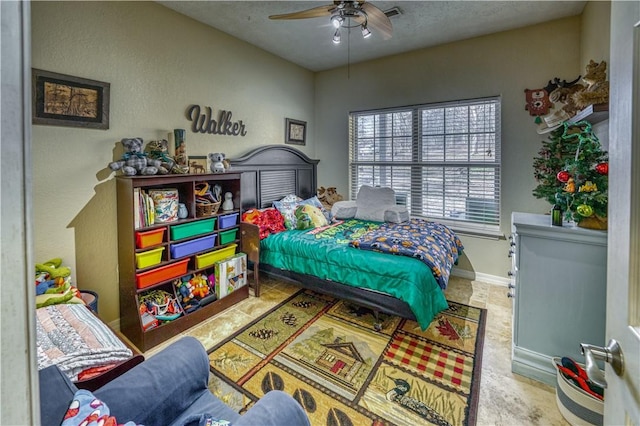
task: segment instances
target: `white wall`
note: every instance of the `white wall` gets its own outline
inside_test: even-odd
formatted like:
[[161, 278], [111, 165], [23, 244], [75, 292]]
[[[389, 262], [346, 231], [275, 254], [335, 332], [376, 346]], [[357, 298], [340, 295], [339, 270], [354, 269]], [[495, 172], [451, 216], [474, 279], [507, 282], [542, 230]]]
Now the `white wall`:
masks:
[[314, 90], [312, 73], [243, 42], [152, 2], [33, 2], [32, 7], [32, 67], [111, 83], [110, 130], [103, 130], [33, 125], [33, 150], [35, 253], [36, 263], [61, 256], [65, 264], [72, 268], [76, 282], [80, 288], [98, 291], [100, 316], [108, 322], [119, 317], [115, 189], [114, 173], [107, 168], [108, 163], [121, 157], [120, 142], [122, 138], [140, 136], [146, 141], [165, 137], [174, 128], [188, 128], [185, 112], [189, 105], [194, 104], [232, 111], [234, 120], [243, 120], [248, 134], [243, 137], [187, 133], [188, 154], [205, 155], [210, 152], [224, 152], [230, 157], [236, 157], [259, 145], [284, 143], [284, 117], [308, 121], [308, 139], [303, 151], [312, 158], [316, 156], [314, 144]]
[[[546, 214], [549, 208], [548, 203], [533, 198], [532, 191], [535, 185], [532, 162], [545, 137], [537, 134], [534, 120], [524, 108], [525, 100], [524, 90], [544, 87], [552, 77], [575, 78], [580, 68], [580, 17], [573, 17], [516, 30], [499, 33], [351, 66], [350, 79], [344, 68], [318, 73], [316, 79], [316, 149], [320, 159], [318, 185], [338, 187], [340, 193], [348, 194], [348, 115], [349, 111], [483, 97], [500, 95], [502, 99], [502, 179], [501, 230], [507, 236], [510, 232], [510, 217], [512, 210]], [[460, 263], [460, 269], [504, 277], [511, 267], [507, 254], [507, 244], [504, 239], [499, 241], [463, 236], [465, 256]]]

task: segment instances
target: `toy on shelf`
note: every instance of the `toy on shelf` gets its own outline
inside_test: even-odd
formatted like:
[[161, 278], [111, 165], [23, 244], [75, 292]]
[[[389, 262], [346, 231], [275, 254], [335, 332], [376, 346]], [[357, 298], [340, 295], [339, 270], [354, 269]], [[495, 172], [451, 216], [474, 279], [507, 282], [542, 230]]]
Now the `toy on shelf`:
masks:
[[212, 293], [209, 283], [209, 280], [205, 274], [197, 273], [193, 275], [187, 275], [179, 279], [174, 280], [173, 283], [180, 298], [180, 302], [185, 313], [190, 313], [207, 304], [216, 300], [216, 295]]
[[606, 79], [606, 62], [602, 60], [599, 64], [591, 59], [589, 63], [586, 67], [586, 73], [582, 80], [587, 84], [586, 88], [582, 91], [578, 92], [573, 95], [573, 100], [579, 108], [584, 108], [594, 104], [601, 104], [608, 103], [609, 97], [609, 83]]
[[222, 185], [216, 184], [211, 188], [208, 182], [198, 182], [195, 186], [196, 217], [203, 217], [216, 214], [220, 206], [222, 199]]
[[212, 173], [225, 173], [226, 169], [225, 162], [225, 153], [209, 153], [208, 158], [210, 159], [211, 163], [210, 169]]
[[150, 159], [160, 160], [162, 162], [162, 166], [171, 173], [176, 174], [184, 174], [188, 173], [188, 167], [177, 164], [176, 160], [169, 155], [169, 143], [165, 138], [160, 140], [153, 140], [147, 143], [145, 151]]
[[158, 321], [170, 321], [176, 319], [182, 314], [182, 310], [179, 304], [173, 295], [163, 290], [152, 290], [140, 296], [140, 315], [143, 316], [147, 314], [153, 315]]
[[169, 170], [162, 166], [162, 161], [155, 159], [149, 158], [143, 150], [143, 138], [123, 138], [121, 142], [125, 150], [121, 160], [109, 163], [109, 168], [114, 171], [121, 170], [124, 175], [133, 176], [138, 174], [145, 175], [168, 174]]

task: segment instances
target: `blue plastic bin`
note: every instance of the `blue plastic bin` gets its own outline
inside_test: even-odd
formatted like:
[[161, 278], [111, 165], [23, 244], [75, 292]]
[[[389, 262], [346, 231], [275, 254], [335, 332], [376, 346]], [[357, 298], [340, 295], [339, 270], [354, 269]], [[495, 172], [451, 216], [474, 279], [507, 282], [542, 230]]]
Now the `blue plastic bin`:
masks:
[[236, 225], [239, 214], [240, 213], [235, 213], [226, 215], [219, 217], [219, 229], [225, 229]]
[[170, 245], [170, 249], [171, 257], [174, 259], [190, 255], [195, 253], [213, 248], [215, 245], [217, 234], [213, 234], [185, 242], [173, 244]]

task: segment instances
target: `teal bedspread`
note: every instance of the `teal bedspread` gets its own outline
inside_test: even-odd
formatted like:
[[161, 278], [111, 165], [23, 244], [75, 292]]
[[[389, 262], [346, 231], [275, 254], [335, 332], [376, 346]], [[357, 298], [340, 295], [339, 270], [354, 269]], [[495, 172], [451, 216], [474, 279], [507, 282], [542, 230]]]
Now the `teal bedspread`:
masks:
[[361, 287], [386, 293], [406, 302], [411, 308], [421, 328], [425, 330], [437, 313], [449, 306], [441, 289], [430, 268], [419, 260], [405, 256], [397, 256], [371, 251], [359, 250], [348, 245], [351, 241], [379, 227], [381, 223], [361, 221], [353, 219], [336, 225], [312, 230], [297, 230], [283, 232], [271, 235], [261, 241], [260, 262], [282, 269], [309, 275], [357, 287]]

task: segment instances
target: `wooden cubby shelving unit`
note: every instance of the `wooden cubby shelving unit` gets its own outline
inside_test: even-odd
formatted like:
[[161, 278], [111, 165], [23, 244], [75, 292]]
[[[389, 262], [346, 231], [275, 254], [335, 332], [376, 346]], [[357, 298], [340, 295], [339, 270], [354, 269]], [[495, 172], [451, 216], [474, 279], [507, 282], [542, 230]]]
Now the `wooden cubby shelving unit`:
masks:
[[[145, 331], [142, 326], [139, 310], [138, 295], [153, 289], [163, 289], [169, 292], [173, 287], [172, 282], [175, 278], [159, 282], [142, 289], [137, 288], [136, 274], [176, 263], [188, 258], [186, 275], [203, 271], [196, 267], [195, 256], [204, 253], [219, 249], [231, 243], [239, 244], [236, 252], [242, 251], [242, 240], [248, 235], [240, 230], [241, 208], [241, 173], [230, 172], [221, 174], [196, 174], [140, 176], [120, 176], [116, 177], [117, 193], [119, 285], [120, 317], [120, 331], [143, 352], [222, 311], [249, 296], [249, 286], [246, 285], [224, 297], [176, 319]], [[189, 214], [187, 218], [168, 223], [157, 223], [150, 226], [135, 228], [134, 213], [135, 215], [134, 191], [137, 187], [142, 190], [176, 188], [179, 194], [179, 202], [186, 204]], [[216, 217], [214, 230], [208, 234], [218, 233], [214, 247], [186, 256], [174, 259], [171, 255], [171, 245], [207, 235], [206, 233], [172, 241], [171, 227]], [[196, 182], [206, 181], [212, 186], [219, 183], [222, 187], [222, 193], [232, 192], [235, 210], [224, 211], [220, 208], [216, 215], [205, 217], [196, 217], [195, 189]], [[165, 228], [162, 242], [149, 248], [139, 249], [136, 244], [136, 232], [153, 230], [158, 228]], [[221, 245], [219, 235], [220, 216], [234, 213], [238, 216], [234, 226], [229, 226], [226, 230], [238, 228], [234, 240]], [[159, 247], [164, 247], [161, 263], [149, 267], [138, 269], [135, 254]]]

